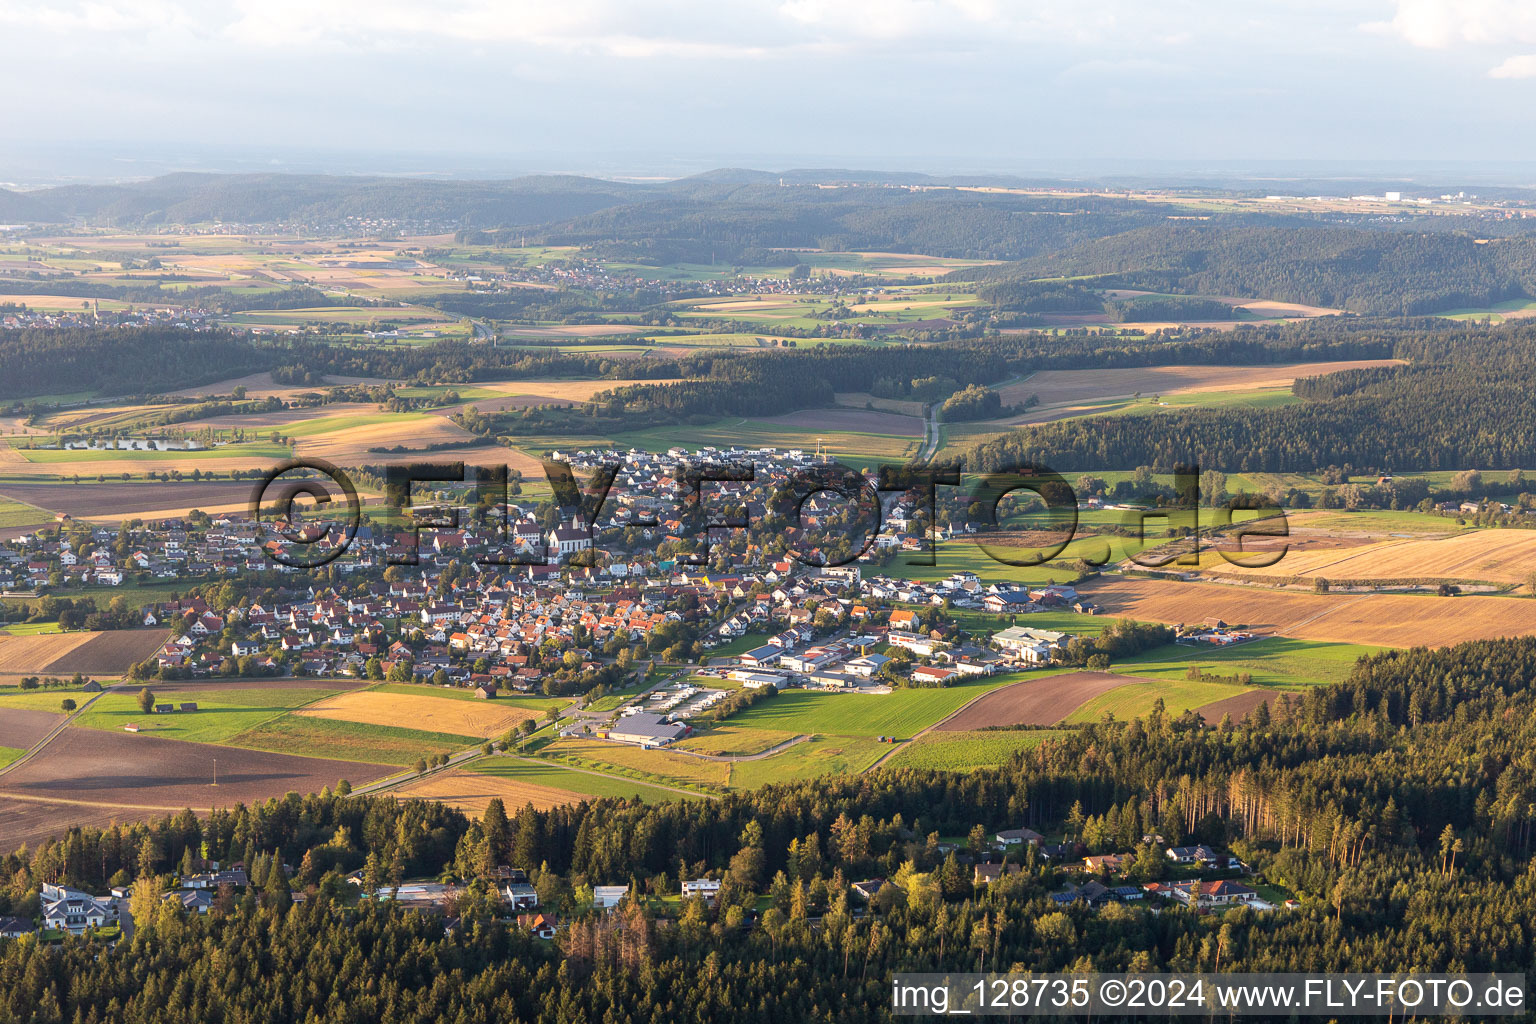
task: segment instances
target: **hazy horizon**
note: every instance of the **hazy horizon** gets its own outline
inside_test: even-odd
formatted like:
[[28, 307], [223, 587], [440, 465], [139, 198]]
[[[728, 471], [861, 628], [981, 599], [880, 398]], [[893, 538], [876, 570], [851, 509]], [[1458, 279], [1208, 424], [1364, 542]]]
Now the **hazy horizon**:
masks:
[[1536, 8], [1507, 0], [1352, 0], [1343, 4], [1274, 0], [1239, 7], [1194, 0], [1143, 6], [1118, 0], [1014, 5], [987, 0], [790, 0], [719, 5], [686, 0], [639, 5], [577, 0], [559, 6], [458, 0], [429, 8], [402, 2], [243, 0], [203, 5], [184, 0], [64, 2], [46, 7], [0, 0], [0, 20], [11, 44], [0, 81], [28, 102], [12, 106], [0, 177], [20, 184], [145, 176], [174, 169], [295, 170], [501, 176], [538, 171], [675, 177], [725, 165], [773, 169], [809, 166], [1022, 174], [1172, 161], [1190, 167], [1320, 161], [1342, 166], [1410, 166], [1448, 161], [1508, 165], [1536, 161], [1536, 141], [1518, 129], [1536, 97]]

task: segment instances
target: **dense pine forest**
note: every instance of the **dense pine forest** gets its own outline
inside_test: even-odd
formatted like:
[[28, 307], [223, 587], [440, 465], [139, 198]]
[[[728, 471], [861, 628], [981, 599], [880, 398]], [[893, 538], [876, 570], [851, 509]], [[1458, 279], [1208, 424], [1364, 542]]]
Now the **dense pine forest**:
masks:
[[[426, 802], [321, 794], [107, 829], [81, 829], [0, 862], [0, 913], [35, 909], [40, 882], [136, 884], [137, 934], [110, 952], [85, 938], [44, 949], [27, 940], [0, 946], [0, 1022], [266, 1021], [873, 1021], [889, 1019], [887, 977], [894, 970], [950, 969], [1331, 971], [1523, 971], [1532, 961], [1536, 895], [1530, 819], [1536, 800], [1536, 637], [1395, 652], [1360, 660], [1347, 680], [1212, 728], [1191, 715], [1094, 724], [1025, 752], [1003, 767], [958, 774], [903, 770], [777, 786], [721, 799], [648, 805], [611, 800], [545, 811], [491, 807], [477, 820]], [[1144, 837], [1225, 846], [1302, 899], [1299, 910], [1198, 915], [1175, 909], [1061, 907], [1045, 898], [1062, 883], [1052, 866], [1024, 853], [1021, 873], [973, 888], [969, 869], [938, 852], [937, 837], [1024, 825], [1079, 838], [1091, 850], [1138, 850], [1132, 877], [1157, 878], [1164, 862]], [[243, 861], [264, 884], [190, 919], [156, 898], [157, 879], [200, 857]], [[366, 888], [421, 875], [471, 880], [456, 929], [445, 934], [443, 920], [357, 899], [342, 873], [361, 869]], [[508, 862], [529, 868], [543, 903], [567, 923], [553, 944], [497, 919], [482, 876], [488, 867]], [[611, 915], [588, 911], [591, 884], [630, 884], [636, 893], [675, 894], [678, 878], [708, 872], [726, 880], [716, 909], [688, 900], [673, 921], [632, 900]], [[893, 881], [868, 908], [850, 898], [848, 883], [877, 875]], [[765, 891], [773, 905], [759, 917], [747, 912]], [[295, 867], [290, 880], [271, 867], [279, 859]]]

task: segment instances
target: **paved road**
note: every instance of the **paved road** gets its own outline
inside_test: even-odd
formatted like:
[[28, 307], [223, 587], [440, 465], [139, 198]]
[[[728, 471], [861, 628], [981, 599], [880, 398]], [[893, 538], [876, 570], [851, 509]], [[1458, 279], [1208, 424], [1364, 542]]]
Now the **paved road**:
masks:
[[924, 443], [917, 456], [917, 461], [927, 461], [935, 455], [939, 446], [940, 438], [938, 420], [938, 402], [927, 404], [924, 409]]

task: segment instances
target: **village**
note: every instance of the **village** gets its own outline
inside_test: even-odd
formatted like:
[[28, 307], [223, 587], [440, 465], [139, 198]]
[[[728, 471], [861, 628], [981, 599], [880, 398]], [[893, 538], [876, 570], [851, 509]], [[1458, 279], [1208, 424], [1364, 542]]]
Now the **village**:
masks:
[[[1093, 912], [1115, 903], [1142, 905], [1153, 913], [1178, 906], [1204, 914], [1244, 908], [1258, 913], [1301, 906], [1282, 889], [1259, 880], [1241, 859], [1203, 844], [1164, 847], [1161, 836], [1145, 835], [1136, 852], [1088, 854], [1081, 840], [1050, 841], [1028, 826], [988, 830], [978, 824], [967, 839], [908, 844], [911, 855], [898, 875], [843, 882], [854, 916], [880, 915], [961, 870], [968, 881], [968, 895], [980, 897], [989, 887], [1036, 878], [1063, 886], [1047, 898], [1057, 907], [1079, 905]], [[757, 925], [763, 911], [784, 899], [779, 879], [767, 894], [743, 892], [738, 878], [708, 874], [681, 879], [671, 893], [653, 885], [605, 884], [502, 864], [465, 879], [383, 879], [371, 866], [346, 873], [339, 888], [323, 894], [350, 903], [374, 901], [440, 919], [444, 931], [452, 935], [471, 906], [488, 907], [502, 920], [548, 942], [573, 918], [613, 913], [629, 903], [643, 904], [665, 926], [693, 912], [713, 913], [729, 900], [739, 924]], [[133, 938], [135, 915], [163, 906], [180, 915], [231, 914], [240, 900], [257, 896], [264, 904], [288, 906], [316, 897], [309, 864], [296, 868], [271, 855], [259, 854], [251, 865], [202, 860], [187, 852], [177, 873], [112, 885], [104, 895], [50, 882], [40, 885], [36, 915], [0, 916], [0, 939], [32, 938], [55, 945], [69, 936], [89, 935], [109, 946]]]

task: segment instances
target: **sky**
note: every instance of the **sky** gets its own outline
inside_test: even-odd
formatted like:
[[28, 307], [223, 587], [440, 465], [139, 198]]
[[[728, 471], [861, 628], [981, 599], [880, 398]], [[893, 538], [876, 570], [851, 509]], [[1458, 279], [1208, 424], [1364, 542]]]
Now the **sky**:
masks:
[[0, 177], [131, 176], [139, 169], [210, 166], [438, 173], [554, 171], [667, 176], [720, 166], [825, 166], [958, 172], [1031, 172], [1089, 166], [1272, 164], [1287, 162], [1536, 162], [1536, 2], [1529, 0], [472, 0], [0, 0], [0, 83], [4, 88]]

